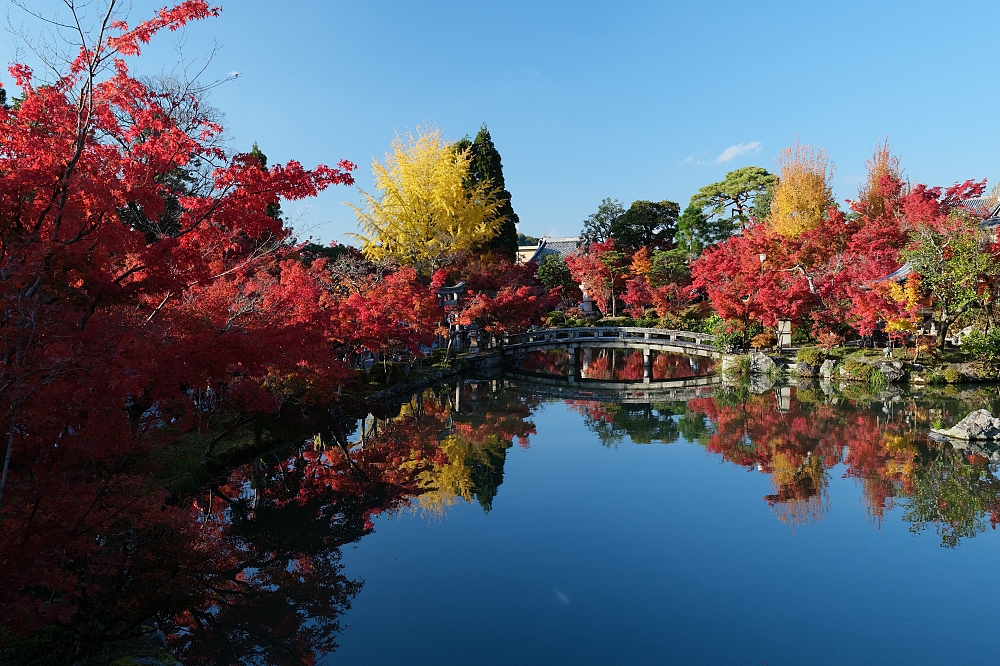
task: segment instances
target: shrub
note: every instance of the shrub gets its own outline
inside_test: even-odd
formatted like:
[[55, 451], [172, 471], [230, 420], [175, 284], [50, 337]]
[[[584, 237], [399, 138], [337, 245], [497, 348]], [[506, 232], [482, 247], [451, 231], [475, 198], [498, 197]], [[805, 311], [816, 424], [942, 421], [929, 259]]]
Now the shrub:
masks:
[[973, 331], [962, 339], [961, 349], [973, 357], [974, 362], [987, 369], [994, 370], [1000, 368], [1000, 329], [994, 328], [987, 333], [980, 331]]
[[684, 330], [685, 324], [683, 318], [673, 312], [667, 312], [664, 316], [659, 319], [658, 327], [671, 330]]
[[885, 388], [888, 382], [882, 371], [877, 368], [872, 368], [870, 371], [868, 381], [869, 385], [874, 392], [878, 392]]
[[566, 324], [566, 315], [561, 311], [552, 311], [547, 316], [547, 324], [550, 326], [558, 326]]
[[740, 376], [748, 376], [750, 373], [750, 358], [746, 355], [735, 356], [732, 364], [727, 367], [724, 374], [731, 377]]
[[917, 336], [915, 343], [915, 350], [918, 355], [935, 355], [937, 351], [936, 339], [934, 336], [926, 335]]
[[943, 374], [935, 371], [928, 374], [927, 379], [927, 383], [934, 385], [938, 385], [946, 383], [946, 380]]
[[777, 336], [770, 332], [763, 332], [753, 337], [749, 345], [755, 349], [769, 349], [774, 347], [777, 342]]
[[604, 317], [597, 322], [597, 326], [622, 327], [631, 327], [636, 323], [631, 317], [623, 316], [617, 317]]
[[846, 362], [844, 368], [850, 378], [857, 381], [869, 382], [874, 368], [872, 366], [853, 358], [849, 358]]
[[830, 350], [843, 344], [844, 340], [843, 336], [832, 333], [822, 333], [817, 338], [817, 346], [826, 350]]
[[751, 338], [762, 331], [759, 323], [753, 321], [744, 329], [740, 322], [728, 322], [717, 316], [713, 316], [706, 321], [711, 322], [711, 328], [709, 332], [715, 336], [714, 344], [717, 349], [724, 351], [738, 347], [744, 347]]
[[815, 347], [806, 347], [798, 350], [796, 354], [796, 361], [805, 363], [811, 366], [820, 366], [826, 358], [826, 355], [819, 349]]
[[962, 378], [962, 374], [957, 370], [953, 368], [947, 368], [943, 373], [943, 377], [944, 381], [950, 384], [957, 383], [961, 382]]

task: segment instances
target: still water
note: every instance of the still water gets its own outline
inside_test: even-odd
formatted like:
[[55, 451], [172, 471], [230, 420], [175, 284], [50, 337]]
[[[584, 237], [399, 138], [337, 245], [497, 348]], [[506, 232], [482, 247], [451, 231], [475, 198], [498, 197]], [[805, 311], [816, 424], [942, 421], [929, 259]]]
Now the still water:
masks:
[[979, 406], [997, 410], [997, 389], [941, 389], [913, 395], [889, 392], [873, 397], [849, 386], [715, 387], [686, 402], [608, 402], [579, 394], [546, 398], [530, 386], [498, 379], [430, 389], [392, 413], [364, 418], [342, 446], [313, 445], [284, 461], [236, 473], [227, 490], [242, 494], [251, 510], [231, 520], [251, 551], [257, 532], [280, 544], [265, 547], [280, 571], [298, 572], [292, 581], [265, 584], [289, 608], [290, 650], [315, 650], [321, 664], [738, 664], [775, 666], [845, 664], [996, 664], [999, 657], [990, 639], [1000, 610], [992, 579], [1000, 553], [1000, 478], [987, 450], [961, 450], [927, 440], [931, 423], [952, 423]]
[[[643, 381], [645, 368], [643, 351], [639, 350], [586, 348], [577, 352], [580, 379], [614, 381]], [[694, 357], [676, 353], [651, 351], [648, 377], [655, 382], [703, 376], [710, 374], [715, 366], [714, 359]], [[521, 361], [519, 369], [525, 372], [551, 376], [566, 377], [574, 375], [575, 364], [571, 362], [571, 350], [560, 350], [531, 352]]]

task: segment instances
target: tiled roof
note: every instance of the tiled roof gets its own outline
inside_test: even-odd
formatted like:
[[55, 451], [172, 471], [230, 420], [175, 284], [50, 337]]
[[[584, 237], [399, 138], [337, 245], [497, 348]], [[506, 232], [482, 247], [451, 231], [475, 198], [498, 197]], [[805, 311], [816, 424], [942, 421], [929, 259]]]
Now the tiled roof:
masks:
[[962, 205], [971, 212], [984, 218], [983, 226], [996, 226], [996, 222], [990, 223], [992, 221], [1000, 217], [1000, 202], [996, 201], [993, 197], [977, 197], [963, 201]]
[[897, 281], [904, 278], [913, 272], [912, 267], [908, 262], [904, 263], [899, 269], [875, 282], [892, 281]]
[[546, 238], [543, 250], [543, 255], [548, 254], [557, 253], [563, 257], [576, 251], [580, 240], [580, 238]]
[[466, 281], [462, 281], [453, 286], [442, 286], [437, 288], [436, 291], [437, 294], [460, 294], [464, 292]]
[[992, 216], [994, 206], [991, 197], [977, 197], [963, 201], [961, 204], [971, 212], [986, 217]]
[[538, 247], [526, 246], [520, 246], [518, 249], [518, 257], [520, 262], [525, 263], [532, 260], [540, 262], [545, 256], [554, 255], [558, 255], [564, 257], [577, 250], [580, 238], [551, 238], [543, 237], [540, 241]]

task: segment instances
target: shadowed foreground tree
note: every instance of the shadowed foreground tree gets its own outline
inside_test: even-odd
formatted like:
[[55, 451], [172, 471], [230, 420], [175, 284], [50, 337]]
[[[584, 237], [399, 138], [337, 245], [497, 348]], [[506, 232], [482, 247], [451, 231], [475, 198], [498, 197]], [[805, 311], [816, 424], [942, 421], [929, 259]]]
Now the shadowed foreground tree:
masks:
[[440, 313], [410, 268], [348, 295], [326, 267], [331, 257], [299, 247], [279, 217], [280, 201], [306, 198], [332, 185], [353, 183], [350, 162], [307, 170], [300, 163], [267, 164], [262, 152], [229, 154], [218, 141], [224, 129], [190, 99], [169, 97], [190, 87], [151, 87], [131, 75], [126, 64], [155, 33], [219, 13], [204, 2], [187, 1], [134, 26], [117, 20], [113, 1], [95, 39], [84, 34], [66, 74], [41, 85], [24, 64], [10, 67], [20, 92], [17, 105], [0, 111], [0, 244], [0, 401], [4, 438], [0, 501], [0, 616], [5, 638], [55, 630], [71, 636], [68, 663], [83, 664], [103, 645], [149, 633], [148, 617], [192, 605], [191, 577], [216, 568], [178, 498], [164, 489], [185, 479], [170, 476], [172, 463], [190, 463], [202, 473], [216, 469], [229, 427], [331, 404], [356, 375], [346, 360], [357, 346], [392, 343], [393, 349], [417, 350]]

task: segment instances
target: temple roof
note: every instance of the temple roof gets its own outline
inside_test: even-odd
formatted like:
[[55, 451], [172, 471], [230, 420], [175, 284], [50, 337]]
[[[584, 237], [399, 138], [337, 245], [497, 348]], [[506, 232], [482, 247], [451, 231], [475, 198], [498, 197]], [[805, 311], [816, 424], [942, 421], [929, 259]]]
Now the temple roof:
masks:
[[452, 294], [460, 294], [464, 292], [466, 282], [462, 281], [453, 286], [447, 287], [446, 286], [438, 287], [434, 292], [439, 295]]
[[580, 242], [580, 238], [576, 237], [543, 237], [539, 242], [538, 246], [520, 246], [518, 249], [518, 258], [521, 263], [526, 263], [533, 260], [539, 262], [546, 256], [555, 254], [564, 257], [576, 251]]

